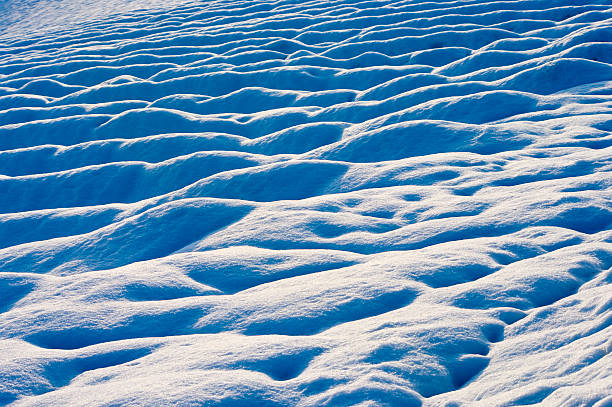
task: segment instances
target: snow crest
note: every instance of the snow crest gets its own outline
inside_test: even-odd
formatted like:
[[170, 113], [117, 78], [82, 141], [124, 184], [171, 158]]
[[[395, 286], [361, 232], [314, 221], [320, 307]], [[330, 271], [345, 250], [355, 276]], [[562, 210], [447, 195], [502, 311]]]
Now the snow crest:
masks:
[[[19, 18], [4, 1], [5, 31], [0, 34], [0, 405], [29, 406], [524, 406], [612, 406], [612, 8], [607, 0], [305, 1], [108, 2], [115, 14], [104, 19], [88, 0], [36, 3]], [[51, 7], [57, 18], [43, 28], [39, 14]]]

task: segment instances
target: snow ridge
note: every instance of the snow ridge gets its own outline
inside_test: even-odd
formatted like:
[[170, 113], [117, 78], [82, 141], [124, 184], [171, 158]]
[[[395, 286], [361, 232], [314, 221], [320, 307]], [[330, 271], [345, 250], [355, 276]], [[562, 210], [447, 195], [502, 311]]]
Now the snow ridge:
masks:
[[[115, 14], [104, 18], [84, 0], [63, 0], [59, 6], [43, 1], [29, 19], [7, 18], [0, 36], [0, 406], [133, 406], [509, 406], [524, 405], [605, 407], [612, 404], [612, 133], [612, 8], [607, 0], [296, 1], [111, 2]], [[58, 14], [46, 27], [36, 14], [51, 7]]]

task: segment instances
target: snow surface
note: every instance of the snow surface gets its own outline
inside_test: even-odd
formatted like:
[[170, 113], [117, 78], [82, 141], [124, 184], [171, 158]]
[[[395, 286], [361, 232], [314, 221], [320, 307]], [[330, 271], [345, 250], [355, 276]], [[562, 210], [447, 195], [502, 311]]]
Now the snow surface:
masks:
[[30, 3], [2, 0], [0, 53], [0, 404], [19, 406], [595, 406], [612, 406], [612, 6], [608, 0], [207, 1], [45, 0]]

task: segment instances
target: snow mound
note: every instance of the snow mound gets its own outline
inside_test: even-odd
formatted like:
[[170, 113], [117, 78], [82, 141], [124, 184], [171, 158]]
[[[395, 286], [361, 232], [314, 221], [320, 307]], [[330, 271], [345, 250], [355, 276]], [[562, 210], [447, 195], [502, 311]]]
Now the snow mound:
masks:
[[609, 406], [612, 402], [612, 6], [605, 0], [310, 1], [133, 1], [41, 0], [28, 3], [6, 0], [0, 8], [0, 405], [23, 406], [460, 406]]

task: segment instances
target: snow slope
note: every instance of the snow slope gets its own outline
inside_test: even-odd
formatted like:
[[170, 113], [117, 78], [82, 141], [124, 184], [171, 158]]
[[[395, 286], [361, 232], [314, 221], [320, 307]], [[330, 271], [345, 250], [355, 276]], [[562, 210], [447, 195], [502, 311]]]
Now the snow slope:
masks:
[[612, 9], [609, 0], [363, 0], [162, 2], [114, 1], [41, 0], [24, 9], [18, 0], [4, 0], [0, 42], [0, 405], [23, 406], [597, 406], [612, 406]]

